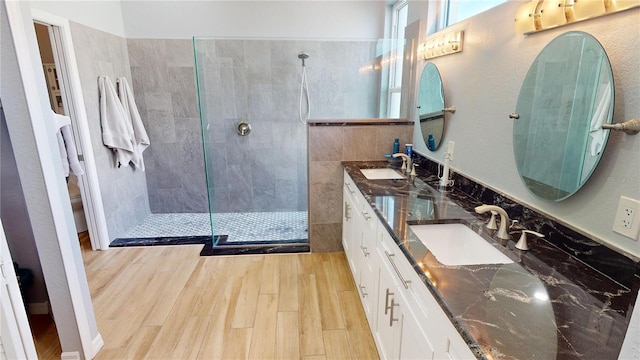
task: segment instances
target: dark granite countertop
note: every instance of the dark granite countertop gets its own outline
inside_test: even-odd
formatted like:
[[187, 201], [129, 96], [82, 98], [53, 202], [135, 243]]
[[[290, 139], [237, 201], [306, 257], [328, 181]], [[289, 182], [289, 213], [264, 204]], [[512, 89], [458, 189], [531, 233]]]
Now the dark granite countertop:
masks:
[[[366, 168], [394, 167], [390, 161], [370, 162], [343, 162], [344, 167], [414, 268], [469, 346], [479, 359], [616, 359], [620, 351], [637, 294], [637, 286], [626, 286], [588, 265], [549, 242], [539, 239], [529, 241], [530, 250], [525, 252], [513, 248], [516, 242], [500, 240], [494, 237], [494, 231], [486, 229], [488, 214], [478, 215], [473, 209], [481, 203], [462, 191], [441, 192], [437, 190], [437, 177], [421, 169], [413, 182], [406, 180], [367, 180], [359, 169]], [[468, 265], [448, 266], [440, 263], [410, 229], [409, 224], [463, 223], [486, 239], [490, 243], [515, 262], [511, 264]], [[511, 235], [517, 241], [518, 235]]]

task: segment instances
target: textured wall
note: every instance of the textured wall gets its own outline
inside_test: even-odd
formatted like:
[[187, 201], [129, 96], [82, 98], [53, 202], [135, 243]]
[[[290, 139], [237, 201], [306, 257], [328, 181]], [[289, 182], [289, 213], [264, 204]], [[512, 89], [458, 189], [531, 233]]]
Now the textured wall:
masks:
[[358, 125], [359, 120], [354, 120], [347, 127], [340, 124], [321, 124], [309, 126], [308, 132], [309, 142], [308, 150], [309, 164], [309, 218], [311, 251], [316, 252], [322, 252], [341, 251], [343, 174], [342, 161], [352, 161], [385, 160], [384, 155], [391, 153], [394, 139], [398, 138], [401, 144], [400, 151], [404, 150], [404, 145], [410, 141], [413, 128], [410, 123], [401, 125], [378, 124]]
[[[121, 236], [145, 218], [150, 212], [145, 177], [145, 173], [131, 167], [115, 168], [112, 150], [103, 145], [102, 138], [99, 108], [98, 76], [105, 75], [110, 77], [115, 86], [116, 78], [125, 76], [131, 84], [131, 75], [128, 58], [126, 40], [120, 37], [71, 22], [71, 29], [89, 125], [94, 153], [110, 241]], [[153, 139], [152, 144], [143, 154], [146, 159], [153, 148]]]
[[[522, 81], [538, 53], [555, 37], [567, 31], [578, 30], [588, 32], [600, 41], [608, 55], [613, 68], [615, 88], [614, 123], [638, 117], [640, 104], [637, 100], [640, 93], [640, 67], [636, 66], [640, 53], [637, 25], [640, 20], [640, 8], [635, 9], [526, 36], [514, 33], [512, 18], [521, 2], [506, 3], [459, 24], [453, 25], [452, 29], [465, 30], [463, 53], [432, 59], [442, 74], [447, 106], [456, 105], [457, 112], [448, 116], [443, 141], [455, 141], [455, 155], [451, 165], [454, 170], [502, 192], [512, 198], [553, 217], [582, 233], [610, 246], [640, 258], [640, 242], [629, 239], [615, 233], [611, 229], [620, 195], [640, 200], [640, 138], [620, 133], [611, 133], [603, 156], [593, 175], [584, 187], [574, 195], [559, 203], [541, 200], [530, 194], [521, 181], [516, 168], [512, 143], [513, 125], [507, 115], [515, 110]], [[445, 146], [434, 152], [428, 151], [418, 132], [414, 131], [416, 151], [443, 163]], [[418, 74], [422, 72], [425, 62], [418, 62]]]
[[133, 90], [137, 97], [140, 112], [151, 142], [146, 158], [147, 186], [151, 211], [153, 213], [208, 212], [208, 207], [204, 169], [204, 162], [195, 77], [192, 40], [144, 40], [128, 39], [127, 43], [133, 81]]
[[[359, 69], [375, 57], [375, 41], [219, 40], [199, 39], [197, 43], [198, 71], [204, 117], [209, 130], [206, 135], [208, 170], [212, 175], [210, 184], [214, 199], [214, 212], [271, 211], [303, 211], [307, 209], [306, 180], [306, 128], [298, 119], [301, 67], [297, 54], [304, 49], [312, 55], [306, 63], [313, 118], [373, 117], [377, 112], [377, 86], [379, 79], [376, 73], [360, 74]], [[134, 87], [153, 148], [147, 159], [147, 178], [151, 209], [155, 213], [178, 212], [209, 212], [207, 199], [192, 42], [188, 40], [153, 40], [129, 39], [128, 44]], [[235, 126], [242, 119], [252, 124], [252, 132], [246, 137], [238, 137]]]

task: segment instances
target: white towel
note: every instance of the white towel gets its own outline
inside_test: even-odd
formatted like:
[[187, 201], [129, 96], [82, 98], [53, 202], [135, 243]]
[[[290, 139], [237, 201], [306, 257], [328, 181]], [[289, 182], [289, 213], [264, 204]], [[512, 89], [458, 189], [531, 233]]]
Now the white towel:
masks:
[[150, 142], [137, 108], [133, 94], [125, 77], [122, 77], [117, 80], [119, 97], [127, 118], [131, 125], [133, 130], [134, 148], [134, 153], [131, 161], [135, 167], [140, 169], [144, 172], [145, 168], [142, 153], [150, 144]]
[[76, 176], [84, 174], [83, 169], [78, 159], [78, 156], [70, 126], [70, 117], [62, 115], [56, 113], [52, 111], [54, 119], [59, 127], [57, 134], [57, 138], [65, 177], [68, 177], [70, 173]]
[[606, 134], [606, 130], [602, 129], [602, 124], [608, 120], [610, 111], [611, 101], [611, 83], [608, 83], [599, 85], [599, 91], [597, 95], [596, 104], [590, 126], [590, 133], [591, 141], [590, 152], [591, 156], [597, 156], [602, 150], [605, 140]]
[[100, 112], [103, 143], [110, 148], [116, 153], [116, 167], [127, 166], [133, 157], [134, 153], [134, 146], [133, 129], [117, 96], [116, 91], [110, 79], [105, 76], [98, 77], [100, 100]]

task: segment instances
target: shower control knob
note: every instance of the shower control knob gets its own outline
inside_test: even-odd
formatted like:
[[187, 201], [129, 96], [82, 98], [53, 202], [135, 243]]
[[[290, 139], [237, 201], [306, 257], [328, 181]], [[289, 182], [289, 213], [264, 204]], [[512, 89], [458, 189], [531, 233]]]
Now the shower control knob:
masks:
[[237, 124], [237, 133], [241, 136], [245, 136], [249, 134], [251, 130], [251, 125], [246, 122], [242, 121]]

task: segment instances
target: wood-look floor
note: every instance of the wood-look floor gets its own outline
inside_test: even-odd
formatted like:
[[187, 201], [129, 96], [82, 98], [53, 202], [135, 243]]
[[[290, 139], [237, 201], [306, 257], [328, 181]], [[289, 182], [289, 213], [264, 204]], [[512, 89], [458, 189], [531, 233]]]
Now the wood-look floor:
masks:
[[344, 253], [288, 254], [199, 257], [200, 244], [165, 247], [125, 248], [98, 252], [89, 251], [85, 234], [82, 239], [83, 255], [99, 330], [105, 343], [96, 359], [379, 359], [378, 355], [345, 258]]

